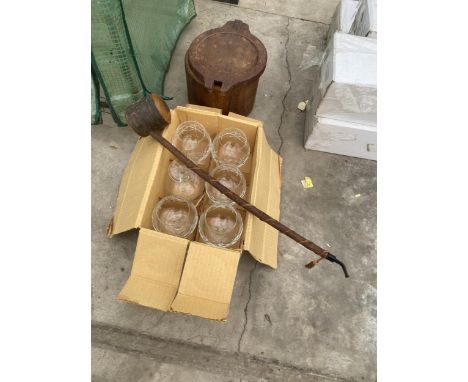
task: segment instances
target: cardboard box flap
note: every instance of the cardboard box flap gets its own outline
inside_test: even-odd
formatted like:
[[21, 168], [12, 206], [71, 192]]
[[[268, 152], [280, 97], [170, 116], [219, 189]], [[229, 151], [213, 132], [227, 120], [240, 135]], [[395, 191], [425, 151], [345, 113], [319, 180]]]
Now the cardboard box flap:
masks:
[[171, 306], [172, 311], [190, 314], [200, 316], [205, 318], [224, 321], [227, 317], [233, 288], [237, 272], [240, 255], [239, 251], [230, 250], [211, 247], [201, 243], [195, 242], [190, 242], [189, 248], [187, 254], [182, 276], [177, 294]]
[[[256, 154], [254, 158], [255, 171], [251, 183], [250, 203], [257, 207], [276, 219], [279, 219], [280, 211], [281, 169], [281, 164], [280, 157], [269, 146], [262, 127], [259, 127], [257, 131], [257, 147]], [[251, 214], [247, 214], [247, 218], [243, 248], [251, 254], [256, 260], [273, 268], [277, 268], [277, 251], [278, 231]]]
[[239, 119], [248, 122], [257, 126], [261, 125], [263, 128], [263, 124], [261, 122], [261, 121], [248, 117], [238, 114], [231, 112], [229, 112], [228, 117]]
[[[186, 104], [186, 108], [194, 109], [199, 110], [217, 113], [218, 114], [222, 114], [222, 109], [204, 106], [192, 104]], [[178, 108], [181, 108], [179, 105]]]
[[142, 228], [140, 231], [132, 269], [130, 276], [119, 295], [119, 299], [149, 307], [156, 308], [164, 311], [168, 310], [176, 295], [189, 242], [188, 240]]
[[157, 141], [150, 137], [139, 139], [132, 153], [131, 157], [123, 175], [119, 190], [114, 217], [108, 229], [108, 236], [111, 237], [116, 234], [140, 227], [147, 198], [156, 173], [158, 163], [162, 153], [163, 148]]

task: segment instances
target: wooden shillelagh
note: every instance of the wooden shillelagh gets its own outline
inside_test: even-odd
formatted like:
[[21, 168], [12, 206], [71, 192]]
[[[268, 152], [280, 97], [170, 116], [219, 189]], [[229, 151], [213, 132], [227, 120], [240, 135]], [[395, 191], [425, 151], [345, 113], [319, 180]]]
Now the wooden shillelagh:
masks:
[[342, 267], [345, 277], [349, 277], [346, 266], [332, 254], [322, 248], [257, 208], [233, 192], [200, 168], [167, 140], [162, 136], [161, 131], [170, 123], [171, 119], [170, 111], [165, 102], [159, 96], [152, 94], [148, 94], [141, 100], [127, 108], [126, 115], [127, 121], [130, 127], [138, 134], [143, 137], [150, 136], [157, 140], [161, 145], [169, 151], [182, 163], [208, 183], [250, 213], [292, 239], [306, 248], [317, 254], [320, 258], [312, 261], [305, 266], [310, 269], [323, 259], [336, 263]]

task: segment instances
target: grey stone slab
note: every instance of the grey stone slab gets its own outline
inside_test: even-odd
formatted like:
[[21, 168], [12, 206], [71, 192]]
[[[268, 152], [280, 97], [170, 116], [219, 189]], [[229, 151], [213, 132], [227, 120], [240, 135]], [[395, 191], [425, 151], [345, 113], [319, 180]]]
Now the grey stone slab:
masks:
[[238, 6], [257, 10], [270, 13], [273, 13], [320, 23], [330, 24], [336, 7], [339, 1], [340, 0], [290, 0], [286, 1], [282, 0], [269, 0], [265, 1], [257, 0], [239, 0]]
[[[351, 275], [351, 279], [345, 279], [339, 267], [326, 261], [321, 262], [314, 270], [307, 270], [302, 266], [315, 256], [283, 235], [279, 240], [279, 269], [273, 272], [263, 267], [257, 267], [252, 277], [251, 290], [252, 298], [248, 305], [246, 330], [241, 343], [241, 351], [260, 355], [269, 354], [272, 358], [310, 368], [321, 374], [359, 380], [376, 380], [376, 162], [304, 150], [303, 145], [304, 114], [296, 109], [298, 101], [307, 97], [309, 88], [303, 74], [299, 69], [306, 42], [306, 36], [315, 35], [308, 32], [307, 24], [299, 20], [291, 20], [288, 44], [288, 62], [291, 75], [291, 87], [285, 100], [285, 111], [280, 132], [283, 139], [281, 153], [283, 157], [281, 215], [281, 221], [313, 240], [345, 261]], [[313, 189], [303, 189], [300, 180], [309, 175], [314, 183]], [[307, 78], [315, 78], [317, 67], [307, 69]], [[318, 48], [324, 47], [316, 41]]]
[[[136, 368], [135, 376], [141, 376], [140, 364], [142, 369], [149, 369], [144, 366], [151, 366], [153, 372], [160, 365], [170, 365], [174, 372], [170, 374], [177, 381], [180, 374], [185, 377], [185, 370], [193, 370], [196, 374], [202, 370], [201, 376], [210, 380], [215, 376], [222, 381], [229, 380], [259, 382], [269, 381], [274, 382], [329, 382], [335, 379], [315, 374], [309, 370], [299, 368], [293, 365], [281, 364], [277, 361], [262, 357], [254, 357], [245, 353], [222, 351], [218, 349], [203, 345], [196, 345], [153, 337], [138, 332], [105, 325], [93, 324], [92, 329], [92, 343], [93, 349], [100, 349], [92, 360], [94, 375], [106, 376], [108, 370], [116, 374], [131, 375], [131, 369]], [[129, 360], [122, 366], [118, 359], [125, 358]], [[127, 355], [129, 357], [112, 357], [115, 353]], [[144, 372], [144, 377], [150, 377], [151, 373]], [[166, 372], [164, 371], [159, 374], [165, 376]], [[117, 373], [119, 369], [124, 369], [121, 373]], [[151, 363], [146, 360], [151, 359]], [[117, 371], [112, 371], [113, 367]]]
[[[258, 266], [252, 277], [251, 293], [252, 297], [248, 306], [246, 331], [241, 342], [241, 350], [251, 354], [268, 355], [272, 358], [310, 368], [320, 374], [370, 381], [376, 379], [376, 264], [375, 241], [375, 163], [365, 164], [331, 155], [318, 155], [314, 152], [301, 154], [301, 161], [290, 161], [302, 147], [298, 141], [296, 145], [288, 143], [283, 147], [284, 161], [283, 181], [290, 189], [282, 195], [282, 221], [331, 251], [347, 263], [351, 278], [346, 280], [338, 267], [323, 260], [315, 269], [308, 270], [303, 267], [313, 256], [306, 250], [284, 237], [279, 239], [279, 268], [274, 272]], [[312, 176], [315, 188], [304, 190], [299, 180], [305, 175]]]
[[238, 382], [240, 378], [233, 378], [196, 369], [179, 365], [161, 362], [140, 354], [134, 354], [122, 353], [110, 350], [92, 347], [92, 382], [99, 382], [184, 382], [188, 381], [195, 382]]
[[[313, 270], [307, 270], [302, 266], [314, 256], [284, 236], [279, 240], [279, 267], [276, 271], [257, 264], [247, 255], [241, 259], [227, 323], [220, 323], [189, 316], [162, 312], [115, 299], [130, 274], [138, 232], [133, 231], [108, 239], [105, 230], [114, 210], [120, 179], [138, 137], [129, 129], [115, 127], [108, 114], [104, 114], [104, 124], [92, 128], [92, 319], [95, 324], [119, 328], [192, 346], [205, 346], [215, 351], [242, 354], [253, 359], [257, 357], [281, 364], [292, 365], [312, 373], [354, 380], [375, 380], [376, 262], [375, 246], [376, 228], [376, 162], [305, 150], [303, 146], [304, 115], [296, 107], [298, 102], [309, 97], [312, 82], [317, 75], [317, 65], [307, 66], [307, 59], [323, 51], [328, 26], [205, 0], [196, 0], [198, 15], [181, 35], [166, 78], [166, 94], [175, 97], [168, 106], [185, 105], [187, 100], [183, 59], [190, 42], [204, 30], [223, 25], [228, 20], [238, 18], [250, 24], [252, 32], [264, 42], [268, 52], [268, 64], [260, 82], [252, 117], [263, 120], [268, 141], [276, 151], [280, 148], [283, 158], [281, 220], [318, 243], [347, 262], [351, 279], [344, 279], [339, 268], [325, 261]], [[312, 189], [304, 190], [300, 181], [306, 174], [315, 181]]]

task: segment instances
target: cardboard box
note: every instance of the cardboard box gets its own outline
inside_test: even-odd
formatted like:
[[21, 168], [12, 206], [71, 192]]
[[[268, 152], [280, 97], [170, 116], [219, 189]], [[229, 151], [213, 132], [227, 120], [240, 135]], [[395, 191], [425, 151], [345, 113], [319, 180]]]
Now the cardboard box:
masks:
[[377, 39], [377, 0], [360, 0], [356, 15], [353, 23], [351, 26], [349, 33], [360, 36], [372, 38]]
[[328, 33], [327, 40], [328, 42], [332, 39], [335, 32], [349, 33], [351, 27], [353, 23], [357, 13], [358, 8], [360, 3], [359, 0], [341, 0], [337, 5]]
[[312, 101], [308, 103], [306, 111], [305, 142], [305, 149], [317, 150], [369, 159], [376, 159], [377, 109], [377, 79], [376, 40], [337, 32], [328, 44], [320, 71], [320, 81], [315, 84], [312, 93]]
[[[170, 153], [149, 136], [138, 141], [122, 178], [114, 216], [108, 228], [108, 237], [136, 228], [140, 230], [133, 264], [130, 276], [119, 295], [119, 299], [164, 311], [180, 312], [215, 320], [226, 320], [240, 257], [242, 253], [248, 253], [258, 261], [273, 268], [277, 268], [277, 249], [278, 231], [249, 213], [244, 214], [244, 232], [238, 249], [223, 249], [209, 246], [201, 242], [191, 241], [154, 231], [151, 222], [152, 209], [164, 195], [163, 187], [169, 161], [174, 159]], [[162, 134], [170, 141], [177, 126], [184, 121], [193, 120], [202, 123], [213, 138], [222, 129], [234, 127], [244, 130], [251, 147], [251, 157], [241, 169], [246, 177], [248, 187], [246, 198], [252, 204], [278, 219], [280, 208], [280, 157], [269, 147], [260, 121], [231, 113], [226, 117], [217, 109], [189, 105], [171, 111], [172, 121]], [[198, 203], [199, 213], [203, 203]]]

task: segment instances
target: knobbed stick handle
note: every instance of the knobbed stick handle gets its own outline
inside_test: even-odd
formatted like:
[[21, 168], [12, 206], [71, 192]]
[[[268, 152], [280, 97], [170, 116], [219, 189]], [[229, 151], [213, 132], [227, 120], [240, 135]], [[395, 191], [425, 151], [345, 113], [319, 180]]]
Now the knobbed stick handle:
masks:
[[[235, 202], [243, 208], [265, 222], [303, 246], [312, 251], [321, 257], [330, 261], [338, 263], [342, 268], [345, 274], [345, 277], [349, 277], [345, 265], [330, 253], [283, 224], [256, 207], [252, 205], [226, 187], [217, 180], [210, 176], [207, 172], [200, 168], [160, 134], [159, 131], [152, 130], [149, 134], [175, 156], [178, 160], [212, 186]], [[310, 269], [319, 262], [313, 261], [305, 266]]]

